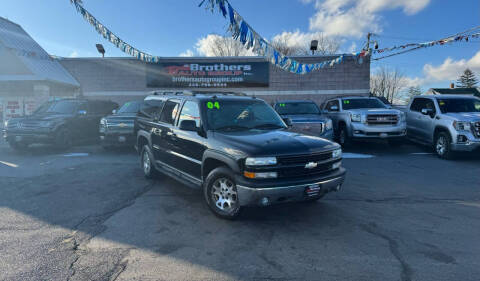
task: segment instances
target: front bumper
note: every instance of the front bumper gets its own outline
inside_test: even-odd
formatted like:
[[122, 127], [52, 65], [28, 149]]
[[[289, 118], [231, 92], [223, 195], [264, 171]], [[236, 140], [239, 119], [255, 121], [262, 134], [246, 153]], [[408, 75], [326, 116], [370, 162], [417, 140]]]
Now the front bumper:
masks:
[[480, 149], [480, 139], [475, 137], [472, 132], [468, 131], [459, 131], [452, 129], [451, 130], [452, 140], [451, 149], [455, 151], [463, 151], [467, 152], [477, 150], [475, 149]]
[[100, 134], [100, 142], [102, 146], [134, 146], [136, 140], [133, 134], [124, 134], [117, 133], [113, 134]]
[[364, 123], [358, 123], [352, 122], [350, 128], [349, 135], [354, 138], [383, 138], [381, 139], [390, 138], [400, 138], [405, 137], [407, 132], [406, 129], [406, 122], [401, 122], [396, 125], [390, 126], [392, 125], [368, 125]]
[[[279, 182], [275, 185], [268, 185], [254, 184], [256, 185], [237, 184], [238, 199], [241, 206], [251, 206], [258, 205], [262, 206], [288, 202], [303, 201], [317, 197], [332, 191], [338, 191], [345, 180], [346, 171], [344, 168], [340, 168], [330, 175], [315, 179], [310, 179], [308, 182], [302, 181], [295, 183], [290, 182], [286, 183]], [[306, 190], [312, 187], [318, 189], [318, 192], [308, 194]], [[264, 202], [265, 198], [267, 198], [268, 202]]]
[[47, 129], [41, 129], [33, 131], [11, 131], [3, 130], [3, 136], [6, 141], [10, 143], [15, 143], [32, 144], [37, 143], [44, 144], [48, 144], [53, 143], [55, 138], [54, 134], [51, 130]]
[[479, 149], [480, 151], [480, 141], [470, 141], [470, 140], [464, 143], [456, 143], [451, 145], [451, 149], [455, 151], [463, 151], [468, 152], [473, 151]]

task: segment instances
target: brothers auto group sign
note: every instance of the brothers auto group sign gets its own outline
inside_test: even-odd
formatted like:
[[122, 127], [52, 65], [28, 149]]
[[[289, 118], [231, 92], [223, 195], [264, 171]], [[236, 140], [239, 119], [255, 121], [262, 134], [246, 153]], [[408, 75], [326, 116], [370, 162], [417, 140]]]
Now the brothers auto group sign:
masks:
[[156, 88], [235, 88], [258, 87], [269, 87], [269, 64], [265, 62], [230, 63], [226, 62], [192, 63], [173, 63], [147, 64], [147, 87]]

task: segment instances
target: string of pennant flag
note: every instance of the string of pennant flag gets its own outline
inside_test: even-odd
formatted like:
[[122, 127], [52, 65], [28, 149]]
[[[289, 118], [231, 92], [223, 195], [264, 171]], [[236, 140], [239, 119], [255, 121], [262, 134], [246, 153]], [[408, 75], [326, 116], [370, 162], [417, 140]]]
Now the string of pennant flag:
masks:
[[[304, 74], [327, 67], [332, 67], [343, 62], [346, 55], [341, 55], [333, 59], [313, 64], [307, 64], [301, 63], [283, 54], [277, 50], [265, 39], [258, 34], [239, 14], [230, 4], [227, 0], [203, 0], [199, 6], [207, 3], [207, 7], [214, 11], [216, 7], [224, 17], [229, 17], [230, 23], [228, 30], [231, 34], [233, 39], [237, 40], [243, 44], [247, 49], [252, 49], [252, 51], [258, 55], [263, 56], [271, 63], [287, 71], [298, 74]], [[159, 63], [160, 57], [151, 55], [140, 50], [125, 42], [94, 17], [89, 11], [84, 8], [81, 0], [70, 0], [77, 10], [87, 22], [93, 26], [98, 33], [122, 51], [142, 61], [150, 63]], [[363, 60], [363, 57], [369, 55], [368, 51], [364, 50], [353, 55], [360, 64]]]
[[[302, 63], [284, 54], [275, 48], [269, 41], [258, 34], [232, 6], [228, 0], [201, 0], [199, 7], [203, 6], [212, 12], [218, 11], [229, 23], [227, 31], [231, 35], [233, 39], [238, 41], [247, 49], [251, 50], [256, 54], [264, 57], [272, 64], [286, 71], [297, 74], [306, 74], [310, 72], [328, 67], [332, 67], [345, 61], [346, 55], [341, 55], [329, 60], [310, 64], [306, 63]], [[147, 63], [159, 63], [161, 57], [151, 55], [136, 48], [124, 41], [99, 21], [88, 11], [83, 6], [82, 0], [69, 0], [75, 7], [78, 13], [103, 37], [125, 53]], [[476, 33], [471, 32], [480, 29], [480, 27], [476, 27], [466, 32], [459, 33], [453, 36], [434, 41], [419, 43], [412, 43], [386, 48], [371, 50], [367, 48], [359, 52], [350, 55], [359, 63], [363, 63], [363, 58], [375, 54], [379, 55], [387, 52], [398, 51], [397, 53], [375, 58], [377, 60], [423, 48], [455, 42], [463, 41], [468, 42], [470, 38], [480, 38], [480, 32]]]
[[[258, 55], [265, 57], [274, 65], [286, 71], [298, 74], [306, 74], [316, 70], [328, 67], [332, 67], [343, 62], [345, 58], [345, 55], [341, 55], [333, 59], [317, 63], [309, 64], [299, 62], [294, 59], [283, 54], [272, 46], [267, 40], [259, 35], [246, 21], [231, 5], [228, 0], [202, 0], [198, 7], [205, 5], [205, 7], [213, 12], [217, 10], [222, 14], [224, 18], [229, 18], [229, 26], [227, 30], [233, 38], [243, 44], [246, 49], [250, 49]], [[364, 57], [370, 54], [367, 50], [363, 50], [360, 52], [352, 54], [360, 64], [363, 60]]]

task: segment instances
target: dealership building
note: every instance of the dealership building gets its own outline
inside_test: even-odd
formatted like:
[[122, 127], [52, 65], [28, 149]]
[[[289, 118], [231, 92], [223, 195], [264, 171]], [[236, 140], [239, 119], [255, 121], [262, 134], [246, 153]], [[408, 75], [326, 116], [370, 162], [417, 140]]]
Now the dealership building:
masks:
[[[346, 55], [342, 63], [303, 75], [287, 72], [271, 64], [264, 57], [186, 57], [162, 58], [158, 64], [150, 64], [131, 58], [62, 58], [51, 56], [17, 24], [0, 17], [0, 119], [7, 119], [19, 115], [28, 114], [46, 100], [58, 97], [73, 97], [82, 96], [89, 99], [107, 99], [122, 103], [129, 100], [142, 99], [150, 92], [155, 90], [164, 91], [196, 90], [240, 92], [262, 98], [270, 102], [281, 99], [310, 99], [319, 103], [332, 96], [345, 95], [369, 95], [370, 63], [369, 58], [362, 58]], [[294, 58], [303, 63], [316, 63], [329, 60], [337, 56], [303, 56]]]

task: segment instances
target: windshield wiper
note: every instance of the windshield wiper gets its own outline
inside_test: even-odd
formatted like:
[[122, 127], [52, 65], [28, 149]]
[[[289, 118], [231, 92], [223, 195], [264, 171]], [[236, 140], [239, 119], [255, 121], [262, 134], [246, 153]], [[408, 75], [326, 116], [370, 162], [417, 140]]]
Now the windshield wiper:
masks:
[[227, 125], [229, 126], [224, 126], [214, 129], [217, 130], [221, 131], [224, 130], [232, 131], [237, 130], [246, 130], [250, 129], [249, 127], [236, 125]]
[[267, 123], [268, 124], [264, 124], [258, 125], [253, 127], [253, 129], [264, 129], [281, 128], [285, 128], [282, 126], [277, 124], [273, 124]]

